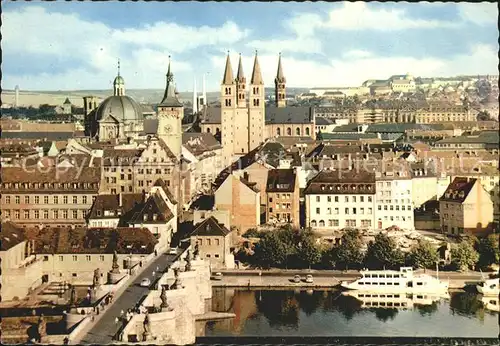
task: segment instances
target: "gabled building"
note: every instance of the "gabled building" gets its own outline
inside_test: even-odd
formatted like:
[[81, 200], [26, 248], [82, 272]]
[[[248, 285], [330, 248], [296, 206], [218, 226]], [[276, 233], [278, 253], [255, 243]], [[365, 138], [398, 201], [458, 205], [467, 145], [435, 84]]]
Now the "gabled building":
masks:
[[231, 226], [235, 227], [243, 233], [248, 229], [257, 227], [260, 223], [261, 218], [260, 197], [260, 192], [255, 183], [251, 183], [243, 177], [241, 177], [236, 174], [229, 174], [215, 192], [215, 208], [221, 210], [228, 210], [231, 216]]
[[299, 179], [293, 169], [275, 169], [269, 171], [266, 187], [267, 202], [266, 209], [266, 223], [278, 225], [289, 224], [296, 228], [300, 228], [300, 198]]
[[476, 234], [487, 233], [491, 228], [493, 221], [493, 203], [488, 192], [482, 186], [479, 180], [473, 178], [457, 177], [449, 185], [443, 195], [439, 200], [441, 227], [442, 232], [451, 235]]
[[121, 193], [119, 194], [101, 194], [96, 196], [89, 213], [87, 221], [88, 226], [92, 228], [113, 227], [119, 227], [120, 221], [126, 213], [136, 208], [137, 205], [144, 203], [145, 195], [141, 193]]
[[314, 230], [323, 231], [339, 230], [346, 228], [373, 229], [375, 224], [375, 197], [376, 189], [375, 174], [363, 170], [359, 171], [355, 170], [324, 170], [309, 181], [308, 185], [304, 191], [305, 196], [306, 214], [306, 227], [310, 227]]
[[234, 256], [232, 252], [233, 245], [232, 241], [231, 232], [226, 226], [218, 222], [218, 221], [214, 216], [210, 216], [200, 223], [196, 224], [193, 231], [190, 235], [191, 244], [193, 248], [197, 244], [198, 246], [200, 259], [201, 258], [209, 261], [212, 269], [230, 269], [234, 268]]

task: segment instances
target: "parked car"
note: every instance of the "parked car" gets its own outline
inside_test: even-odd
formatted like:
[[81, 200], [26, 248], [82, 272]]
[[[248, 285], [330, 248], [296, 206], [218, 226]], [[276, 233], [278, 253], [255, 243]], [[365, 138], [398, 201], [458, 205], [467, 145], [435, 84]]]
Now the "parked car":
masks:
[[149, 287], [151, 284], [151, 282], [149, 278], [145, 278], [141, 280], [140, 285], [142, 287]]
[[311, 275], [307, 275], [306, 278], [306, 283], [313, 283], [313, 276]]
[[177, 255], [177, 248], [170, 248], [169, 253], [171, 255]]
[[301, 282], [301, 278], [300, 275], [295, 275], [293, 279], [294, 284], [295, 283], [299, 283]]
[[211, 280], [222, 280], [223, 275], [221, 274], [223, 273], [218, 272], [214, 274], [213, 274], [211, 278], [213, 279]]

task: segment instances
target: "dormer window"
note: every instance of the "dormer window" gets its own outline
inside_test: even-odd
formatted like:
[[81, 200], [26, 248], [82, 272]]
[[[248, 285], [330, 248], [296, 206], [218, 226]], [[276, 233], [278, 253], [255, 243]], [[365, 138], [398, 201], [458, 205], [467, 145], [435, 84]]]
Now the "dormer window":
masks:
[[153, 214], [153, 221], [156, 221], [157, 219], [158, 214], [157, 216], [157, 214]]
[[143, 217], [143, 221], [147, 221], [147, 214], [144, 214]]

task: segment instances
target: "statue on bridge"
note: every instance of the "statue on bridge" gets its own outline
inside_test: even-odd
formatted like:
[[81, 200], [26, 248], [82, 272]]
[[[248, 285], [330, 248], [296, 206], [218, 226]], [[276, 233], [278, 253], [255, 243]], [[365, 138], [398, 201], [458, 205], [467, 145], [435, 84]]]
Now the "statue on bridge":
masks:
[[94, 270], [93, 282], [93, 286], [94, 290], [98, 290], [100, 286], [100, 282], [101, 278], [100, 269], [98, 268]]
[[195, 246], [193, 253], [193, 256], [195, 260], [199, 259], [199, 244], [197, 240]]
[[168, 285], [162, 285], [162, 289], [160, 297], [161, 299], [161, 306], [160, 304], [161, 311], [169, 311], [170, 309], [169, 305], [168, 305], [166, 292], [168, 289]]
[[113, 256], [112, 269], [111, 273], [119, 273], [119, 268], [117, 252], [115, 249]]
[[76, 294], [75, 286], [72, 286], [70, 293], [70, 299], [69, 304], [71, 308], [77, 307], [76, 306], [77, 301]]
[[175, 280], [171, 288], [172, 289], [179, 289], [183, 288], [179, 274], [179, 268], [175, 268], [174, 270]]
[[149, 314], [150, 313], [146, 312], [143, 324], [144, 333], [143, 331], [143, 341], [147, 341], [151, 340], [151, 327], [149, 318]]
[[186, 262], [185, 271], [187, 272], [192, 270], [191, 257], [190, 252], [188, 249], [188, 253], [186, 257]]

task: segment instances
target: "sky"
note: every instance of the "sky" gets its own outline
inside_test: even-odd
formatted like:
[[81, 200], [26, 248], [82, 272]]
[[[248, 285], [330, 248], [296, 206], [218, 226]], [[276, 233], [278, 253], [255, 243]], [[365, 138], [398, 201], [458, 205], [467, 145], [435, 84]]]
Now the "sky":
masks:
[[203, 73], [206, 77], [207, 91], [219, 91], [228, 50], [235, 74], [240, 53], [244, 71], [249, 81], [256, 50], [266, 86], [273, 87], [280, 51], [288, 87], [319, 87], [356, 86], [368, 79], [385, 79], [395, 74], [409, 74], [425, 77], [486, 74], [498, 74], [498, 8], [496, 3], [420, 3], [306, 2], [299, 3], [221, 2], [66, 2], [3, 2], [2, 11], [3, 89], [12, 89], [18, 84], [21, 90], [95, 90], [112, 89], [112, 82], [117, 73], [117, 62], [120, 58], [121, 72], [129, 89], [151, 89], [164, 88], [169, 54], [178, 91], [191, 91], [195, 80], [200, 91]]

